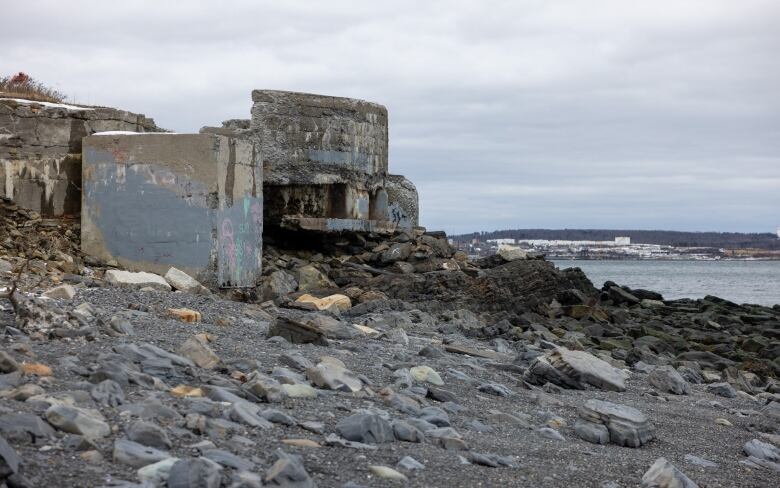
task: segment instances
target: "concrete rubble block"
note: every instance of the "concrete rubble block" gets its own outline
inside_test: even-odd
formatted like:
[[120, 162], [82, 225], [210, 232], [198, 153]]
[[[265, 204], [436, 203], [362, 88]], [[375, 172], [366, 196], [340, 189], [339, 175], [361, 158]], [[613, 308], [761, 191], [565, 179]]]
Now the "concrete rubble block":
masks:
[[206, 288], [198, 281], [186, 273], [172, 266], [164, 276], [164, 278], [173, 289], [180, 291], [196, 294], [208, 294], [209, 290]]
[[22, 207], [39, 213], [46, 217], [57, 217], [65, 215], [78, 215], [81, 207], [81, 166], [82, 138], [96, 132], [109, 131], [156, 132], [161, 131], [152, 120], [141, 115], [111, 108], [78, 106], [66, 104], [46, 103], [4, 98], [0, 98], [0, 181], [5, 182], [0, 187], [0, 196], [10, 198]]
[[138, 289], [147, 287], [162, 291], [171, 291], [171, 287], [164, 278], [154, 273], [142, 272], [132, 272], [121, 270], [116, 270], [112, 269], [105, 272], [104, 279], [111, 285], [122, 287], [136, 288]]
[[259, 146], [250, 140], [205, 133], [201, 134], [109, 134], [88, 136], [83, 140], [82, 248], [84, 252], [105, 261], [115, 260], [127, 269], [165, 274], [172, 266], [202, 283], [224, 287], [254, 287], [261, 272], [263, 219], [262, 164]]

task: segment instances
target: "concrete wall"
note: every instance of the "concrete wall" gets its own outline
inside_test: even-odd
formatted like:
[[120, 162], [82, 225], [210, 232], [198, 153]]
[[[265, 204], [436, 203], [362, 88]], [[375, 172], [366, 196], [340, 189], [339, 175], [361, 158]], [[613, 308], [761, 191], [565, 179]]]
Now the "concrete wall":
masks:
[[402, 228], [407, 228], [419, 225], [419, 200], [418, 193], [414, 184], [404, 176], [400, 175], [388, 175], [385, 181], [386, 185], [385, 189], [388, 196], [388, 208], [389, 220]]
[[388, 126], [387, 111], [384, 106], [360, 100], [303, 93], [267, 90], [253, 90], [252, 95], [253, 101], [251, 127], [260, 134], [265, 165], [269, 169], [278, 164], [301, 164], [316, 163], [347, 168], [367, 173], [387, 173], [388, 149]]
[[140, 134], [136, 135], [98, 135], [86, 137], [83, 144], [82, 245], [83, 251], [106, 261], [113, 259], [129, 269], [165, 273], [171, 265], [198, 277], [203, 282], [224, 287], [253, 287], [261, 271], [263, 215], [262, 198], [262, 162], [259, 148], [252, 142], [214, 134]]
[[153, 120], [141, 115], [109, 108], [82, 107], [65, 104], [40, 103], [0, 98], [0, 195], [11, 198], [19, 205], [47, 216], [78, 215], [81, 204], [81, 141], [83, 137], [96, 132], [109, 131], [159, 132]]

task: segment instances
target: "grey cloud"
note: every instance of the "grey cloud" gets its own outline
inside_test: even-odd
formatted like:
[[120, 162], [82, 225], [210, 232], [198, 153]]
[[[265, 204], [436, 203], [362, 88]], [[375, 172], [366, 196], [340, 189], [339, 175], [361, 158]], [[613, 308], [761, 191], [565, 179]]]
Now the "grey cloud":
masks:
[[516, 227], [590, 227], [770, 231], [780, 223], [780, 66], [775, 57], [780, 43], [780, 7], [775, 0], [604, 1], [505, 1], [339, 2], [179, 2], [27, 1], [3, 6], [4, 22], [0, 73], [24, 70], [74, 96], [76, 101], [116, 106], [146, 113], [168, 128], [187, 132], [228, 119], [248, 117], [251, 88], [288, 89], [362, 98], [386, 104], [390, 112], [391, 168], [414, 179], [420, 189], [423, 224], [456, 232]]

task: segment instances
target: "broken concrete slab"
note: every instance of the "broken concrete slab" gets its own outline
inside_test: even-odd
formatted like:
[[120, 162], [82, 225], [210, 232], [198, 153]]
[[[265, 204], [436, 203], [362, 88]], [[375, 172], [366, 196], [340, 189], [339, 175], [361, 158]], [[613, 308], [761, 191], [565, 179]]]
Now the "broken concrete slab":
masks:
[[138, 289], [145, 288], [151, 288], [162, 291], [171, 291], [171, 287], [164, 278], [156, 274], [147, 272], [133, 272], [121, 270], [112, 269], [105, 271], [104, 278], [107, 283], [116, 286], [134, 288]]

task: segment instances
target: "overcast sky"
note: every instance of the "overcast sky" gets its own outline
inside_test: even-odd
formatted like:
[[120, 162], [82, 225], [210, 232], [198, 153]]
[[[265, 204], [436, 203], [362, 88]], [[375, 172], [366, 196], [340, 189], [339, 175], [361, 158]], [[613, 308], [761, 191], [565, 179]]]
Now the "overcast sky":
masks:
[[0, 74], [23, 70], [69, 95], [77, 102], [113, 106], [150, 115], [161, 127], [188, 132], [232, 118], [249, 118], [252, 88], [292, 90], [361, 98], [387, 105], [390, 118], [390, 169], [414, 180], [420, 193], [421, 224], [453, 233], [510, 228], [610, 228], [741, 231], [773, 231], [780, 223], [780, 4], [779, 0], [451, 1], [223, 1], [204, 2], [24, 0], [1, 5]]

